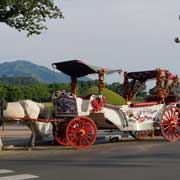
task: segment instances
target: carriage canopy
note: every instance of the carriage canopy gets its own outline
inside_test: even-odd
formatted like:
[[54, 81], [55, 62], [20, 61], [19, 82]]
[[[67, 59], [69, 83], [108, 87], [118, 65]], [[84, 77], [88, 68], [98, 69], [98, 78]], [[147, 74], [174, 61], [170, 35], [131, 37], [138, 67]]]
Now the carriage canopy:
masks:
[[167, 70], [163, 70], [157, 69], [156, 70], [142, 71], [135, 72], [131, 72], [127, 73], [127, 77], [130, 79], [135, 79], [141, 82], [144, 81], [152, 79], [156, 79], [158, 75], [161, 78], [173, 79], [177, 78], [177, 75], [175, 75], [171, 73]]
[[91, 65], [89, 65], [84, 62], [80, 60], [70, 60], [72, 61], [68, 61], [53, 63], [52, 66], [54, 67], [58, 70], [64, 73], [69, 76], [78, 78], [84, 76], [91, 74], [99, 74], [99, 70], [100, 71], [103, 69], [106, 74], [110, 74], [116, 72], [121, 72], [121, 70], [112, 70], [104, 68]]
[[[176, 85], [177, 85], [178, 78], [177, 75], [173, 74], [167, 70], [157, 69], [153, 70], [144, 71], [132, 72], [125, 72], [124, 75], [124, 97], [126, 100], [127, 101], [133, 101], [137, 94], [142, 88], [145, 85], [146, 81], [154, 79], [156, 80], [157, 92], [157, 97], [159, 97], [158, 100], [162, 103], [164, 103], [165, 99]], [[131, 84], [130, 82], [131, 80]]]

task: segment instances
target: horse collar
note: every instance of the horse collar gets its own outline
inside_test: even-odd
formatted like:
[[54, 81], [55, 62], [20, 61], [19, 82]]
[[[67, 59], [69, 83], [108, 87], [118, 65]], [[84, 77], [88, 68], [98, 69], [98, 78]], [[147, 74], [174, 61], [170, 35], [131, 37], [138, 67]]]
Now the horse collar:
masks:
[[29, 118], [27, 117], [29, 117], [25, 104], [26, 103], [22, 100], [19, 101], [19, 102], [23, 108], [24, 109], [25, 117]]

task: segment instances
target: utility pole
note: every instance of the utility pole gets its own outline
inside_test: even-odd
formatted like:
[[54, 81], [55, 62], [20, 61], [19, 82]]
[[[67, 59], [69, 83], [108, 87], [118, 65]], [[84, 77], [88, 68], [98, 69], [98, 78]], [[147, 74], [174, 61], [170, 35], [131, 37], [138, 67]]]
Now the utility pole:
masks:
[[[174, 38], [175, 43], [180, 43], [180, 37], [175, 37], [175, 40]], [[179, 16], [179, 21], [180, 19], [180, 14]]]

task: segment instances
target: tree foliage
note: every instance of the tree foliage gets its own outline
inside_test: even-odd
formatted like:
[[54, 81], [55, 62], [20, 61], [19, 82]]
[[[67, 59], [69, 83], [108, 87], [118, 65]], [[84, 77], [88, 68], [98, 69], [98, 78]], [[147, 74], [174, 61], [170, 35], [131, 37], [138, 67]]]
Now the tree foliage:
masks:
[[[31, 99], [35, 101], [43, 102], [47, 102], [51, 101], [51, 96], [54, 91], [61, 90], [65, 90], [66, 92], [70, 92], [70, 84], [68, 83], [58, 83], [50, 84], [34, 83], [34, 80], [32, 84], [30, 83], [32, 81], [26, 78], [24, 81], [22, 77], [21, 81], [17, 81], [16, 79], [12, 80], [11, 79], [11, 84], [7, 84], [3, 83], [0, 84], [0, 100], [4, 99], [7, 101], [16, 101], [20, 99]], [[105, 91], [104, 91], [108, 98], [107, 98], [109, 103], [111, 102], [110, 98], [114, 99], [112, 104], [118, 104], [118, 103], [122, 104], [125, 103], [121, 100], [118, 99], [123, 95], [123, 85], [117, 82], [116, 83], [108, 84], [105, 85]], [[78, 81], [78, 95], [81, 96], [85, 96], [90, 93], [94, 93], [97, 94], [98, 92], [98, 82], [97, 80], [95, 81]], [[138, 94], [136, 100], [142, 100], [147, 95], [146, 90], [146, 86], [144, 86]], [[25, 80], [27, 80], [25, 85], [24, 85]], [[118, 95], [118, 98], [114, 97]], [[18, 84], [14, 84], [18, 82]], [[116, 93], [111, 93], [114, 92]]]
[[6, 99], [8, 99], [8, 101], [14, 101], [22, 99], [24, 99], [24, 95], [20, 87], [18, 86], [12, 85], [8, 85], [10, 86], [5, 86], [6, 90], [5, 100]]
[[63, 16], [61, 10], [55, 5], [54, 4], [53, 0], [1, 0], [0, 3], [0, 22], [7, 24], [7, 25], [16, 29], [20, 31], [24, 30], [28, 32], [27, 36], [34, 34], [40, 34], [42, 30], [48, 29], [45, 25], [45, 23], [48, 18], [51, 19], [63, 18]]
[[0, 100], [2, 100], [6, 98], [6, 93], [7, 95], [6, 88], [2, 85], [0, 85]]
[[32, 77], [7, 77], [6, 75], [2, 75], [4, 76], [0, 77], [0, 83], [3, 84], [19, 85], [30, 85], [39, 83], [41, 82], [36, 79]]

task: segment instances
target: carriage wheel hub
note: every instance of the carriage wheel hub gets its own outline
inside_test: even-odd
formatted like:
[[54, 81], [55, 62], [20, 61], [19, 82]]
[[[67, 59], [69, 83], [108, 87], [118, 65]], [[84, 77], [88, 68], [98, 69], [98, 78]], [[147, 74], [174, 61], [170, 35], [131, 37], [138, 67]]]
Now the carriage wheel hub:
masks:
[[79, 132], [80, 135], [83, 136], [85, 135], [85, 130], [84, 129], [80, 129]]
[[171, 127], [175, 127], [176, 125], [176, 121], [173, 119], [171, 119], [170, 124]]

